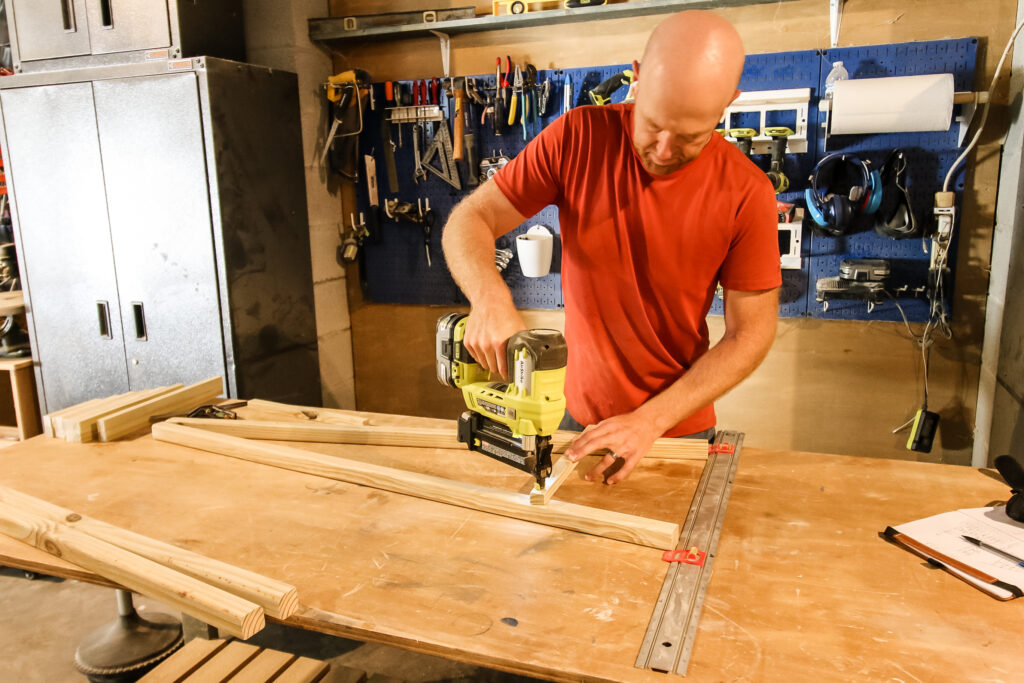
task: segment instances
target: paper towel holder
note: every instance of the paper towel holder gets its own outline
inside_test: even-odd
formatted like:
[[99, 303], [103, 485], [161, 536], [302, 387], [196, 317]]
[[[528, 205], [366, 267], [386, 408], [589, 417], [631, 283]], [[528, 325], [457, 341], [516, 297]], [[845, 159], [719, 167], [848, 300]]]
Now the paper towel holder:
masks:
[[[959, 123], [958, 146], [962, 145], [975, 113], [977, 105], [986, 103], [989, 98], [988, 92], [961, 91], [953, 93], [952, 104], [961, 106], [960, 113], [954, 117], [953, 122]], [[837, 133], [832, 132], [833, 101], [822, 96], [818, 103], [819, 111], [824, 112], [825, 117], [821, 125], [824, 130], [824, 151], [829, 152], [828, 139]], [[910, 79], [918, 78], [915, 76], [903, 77], [885, 77], [885, 80]], [[877, 80], [875, 79], [855, 79], [859, 84], [867, 80]]]

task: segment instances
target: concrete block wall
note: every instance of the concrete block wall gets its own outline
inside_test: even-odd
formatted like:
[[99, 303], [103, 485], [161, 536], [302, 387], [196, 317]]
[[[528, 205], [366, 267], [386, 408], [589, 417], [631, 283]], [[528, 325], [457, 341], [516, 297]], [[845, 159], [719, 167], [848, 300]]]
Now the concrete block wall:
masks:
[[297, 73], [298, 77], [312, 265], [322, 386], [323, 406], [355, 409], [355, 401], [351, 325], [349, 316], [345, 270], [336, 258], [340, 237], [342, 214], [341, 187], [337, 177], [331, 177], [318, 165], [327, 130], [327, 111], [322, 86], [333, 72], [332, 59], [328, 51], [311, 43], [308, 37], [308, 18], [328, 16], [328, 0], [298, 0], [287, 2], [276, 0], [244, 0], [244, 15], [248, 62]]

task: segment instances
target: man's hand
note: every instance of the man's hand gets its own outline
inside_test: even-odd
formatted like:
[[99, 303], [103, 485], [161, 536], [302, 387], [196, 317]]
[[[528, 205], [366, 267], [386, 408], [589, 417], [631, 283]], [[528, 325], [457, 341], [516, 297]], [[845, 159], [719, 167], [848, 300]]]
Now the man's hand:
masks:
[[606, 479], [607, 483], [613, 484], [626, 478], [649, 450], [657, 438], [702, 407], [711, 403], [753, 371], [768, 352], [775, 335], [778, 306], [778, 289], [749, 292], [728, 290], [724, 291], [726, 331], [722, 339], [671, 385], [632, 412], [607, 419], [587, 429], [571, 443], [564, 456], [574, 461], [605, 447], [617, 456], [606, 455], [587, 476], [587, 480], [595, 481], [618, 459], [624, 460], [622, 467]]
[[621, 466], [606, 479], [605, 483], [612, 485], [627, 478], [642, 458], [647, 454], [654, 442], [661, 434], [649, 419], [635, 412], [631, 412], [604, 420], [589, 427], [571, 443], [564, 456], [575, 462], [588, 454], [604, 449], [610, 451], [586, 476], [587, 481], [595, 481], [602, 477], [603, 473], [618, 460], [622, 460]]
[[443, 232], [442, 241], [448, 268], [471, 305], [470, 317], [467, 322], [464, 345], [478, 362], [486, 369], [508, 379], [508, 370], [505, 352], [507, 340], [515, 333], [525, 328], [522, 319], [516, 309], [510, 292], [494, 263], [494, 240], [526, 220], [492, 181], [482, 185], [453, 209]]
[[507, 341], [511, 336], [525, 327], [521, 316], [508, 297], [507, 305], [474, 306], [467, 321], [463, 343], [472, 355], [484, 368], [493, 373], [500, 374], [503, 379], [508, 380], [508, 371], [506, 351]]

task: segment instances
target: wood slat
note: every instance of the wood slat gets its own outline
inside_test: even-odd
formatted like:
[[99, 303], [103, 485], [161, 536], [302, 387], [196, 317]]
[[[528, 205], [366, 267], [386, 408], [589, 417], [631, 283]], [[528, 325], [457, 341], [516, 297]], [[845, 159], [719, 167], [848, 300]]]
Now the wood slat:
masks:
[[227, 645], [228, 641], [223, 639], [209, 640], [197, 638], [189, 642], [150, 672], [140, 679], [140, 683], [179, 683]]
[[231, 641], [185, 679], [185, 683], [223, 683], [230, 679], [243, 669], [260, 651], [260, 647], [237, 641]]
[[267, 615], [285, 620], [296, 611], [299, 603], [295, 587], [261, 575], [100, 521], [6, 487], [0, 486], [0, 501], [55, 523], [64, 525], [170, 568], [181, 572], [261, 606]]
[[190, 409], [197, 405], [212, 401], [223, 392], [223, 380], [218, 376], [206, 380], [152, 399], [126, 409], [111, 414], [99, 420], [97, 424], [100, 441], [112, 441], [147, 427], [150, 416]]
[[115, 405], [119, 402], [129, 401], [136, 392], [127, 392], [105, 397], [97, 397], [50, 414], [49, 417], [53, 427], [53, 436], [60, 438], [65, 438], [65, 420], [70, 420], [82, 415], [86, 415], [95, 410], [101, 410], [102, 406], [110, 404]]
[[183, 384], [177, 384], [134, 392], [102, 401], [95, 406], [66, 415], [61, 417], [59, 431], [63, 433], [63, 438], [70, 442], [83, 443], [97, 440], [99, 436], [97, 423], [102, 418], [119, 411], [183, 388]]
[[[456, 425], [453, 420], [450, 427], [409, 427], [381, 424], [328, 424], [318, 421], [219, 420], [202, 418], [180, 418], [171, 418], [171, 422], [247, 439], [311, 442], [454, 449], [463, 450], [467, 447], [456, 439]], [[706, 460], [708, 447], [706, 441], [694, 439], [669, 439], [658, 439], [646, 457], [661, 459], [686, 460]], [[563, 453], [577, 433], [559, 431], [552, 436], [553, 454]], [[258, 403], [250, 400], [250, 405]]]
[[328, 662], [302, 657], [300, 657], [287, 668], [278, 678], [274, 679], [274, 683], [315, 683], [323, 678], [329, 670], [330, 666]]
[[[81, 403], [48, 413], [43, 418], [44, 435], [52, 437], [57, 437], [56, 428], [58, 420], [61, 416], [68, 414], [80, 408], [90, 406], [94, 406], [104, 399], [98, 398], [94, 398]], [[64, 436], [61, 433], [60, 437]]]
[[136, 592], [159, 600], [230, 634], [248, 638], [264, 627], [263, 610], [258, 605], [243, 599], [82, 532], [20, 509], [6, 502], [0, 502], [0, 532], [87, 569]]
[[300, 420], [315, 420], [321, 423], [360, 426], [364, 425], [369, 426], [375, 423], [371, 418], [352, 414], [348, 411], [317, 407], [311, 407], [280, 403], [257, 398], [248, 400], [248, 406], [280, 412]]
[[164, 422], [153, 426], [152, 432], [155, 439], [258, 463], [354, 483], [500, 515], [657, 548], [673, 548], [680, 529], [677, 524], [555, 501], [543, 506], [530, 505], [528, 496], [418, 473], [304, 451], [290, 447], [247, 440], [172, 423]]
[[578, 461], [570, 461], [567, 457], [562, 457], [556, 461], [552, 467], [552, 473], [545, 481], [545, 489], [539, 490], [535, 487], [530, 493], [530, 503], [534, 505], [546, 505], [551, 499], [555, 492], [576, 468]]
[[254, 658], [247, 663], [243, 669], [238, 672], [233, 680], [239, 683], [277, 681], [276, 677], [297, 659], [296, 655], [275, 650], [264, 649]]

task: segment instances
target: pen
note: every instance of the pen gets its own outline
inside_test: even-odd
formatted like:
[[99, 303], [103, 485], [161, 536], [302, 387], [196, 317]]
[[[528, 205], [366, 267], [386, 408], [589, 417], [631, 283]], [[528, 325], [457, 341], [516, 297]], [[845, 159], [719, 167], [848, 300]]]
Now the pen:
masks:
[[962, 538], [967, 541], [986, 550], [1000, 555], [1018, 564], [1019, 566], [1024, 567], [1024, 559], [1018, 557], [1008, 552], [985, 543], [975, 538], [963, 535]]

